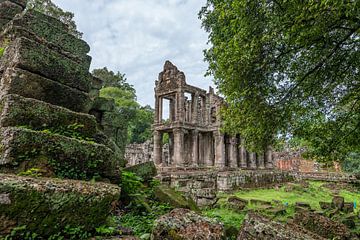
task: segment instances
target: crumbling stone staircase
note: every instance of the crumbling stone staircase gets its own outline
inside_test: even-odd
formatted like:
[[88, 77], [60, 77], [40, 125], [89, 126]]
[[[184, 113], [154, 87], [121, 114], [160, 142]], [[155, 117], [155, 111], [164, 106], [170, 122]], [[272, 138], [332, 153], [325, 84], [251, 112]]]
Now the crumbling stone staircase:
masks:
[[116, 154], [117, 149], [115, 144], [100, 131], [95, 117], [88, 114], [92, 107], [97, 93], [92, 84], [96, 81], [89, 72], [91, 58], [87, 54], [90, 49], [87, 43], [68, 33], [66, 25], [58, 20], [35, 11], [22, 12], [21, 5], [12, 2], [6, 1], [1, 4], [7, 4], [12, 11], [6, 10], [8, 14], [21, 13], [4, 26], [0, 37], [1, 45], [5, 50], [0, 62], [1, 81], [0, 86], [1, 101], [0, 108], [1, 143], [0, 158], [0, 167], [10, 172], [24, 171], [30, 168], [46, 166], [50, 172], [58, 173], [67, 169], [72, 170], [86, 178], [99, 173], [105, 178], [115, 181], [119, 175], [120, 156]]
[[113, 102], [97, 97], [102, 84], [89, 73], [91, 57], [87, 55], [90, 49], [86, 42], [68, 33], [67, 26], [58, 20], [32, 10], [25, 11], [26, 0], [0, 0], [0, 48], [4, 49], [0, 62], [0, 237], [20, 225], [27, 225], [30, 231], [36, 230], [38, 234], [49, 236], [60, 231], [66, 225], [76, 224], [84, 226], [84, 230], [90, 230], [104, 222], [111, 208], [111, 203], [118, 199], [120, 190], [117, 185], [45, 178], [21, 177], [17, 175], [32, 169], [40, 169], [42, 174], [48, 177], [57, 177], [77, 179], [100, 179], [117, 183], [120, 178], [120, 166], [124, 164], [122, 160], [122, 150], [115, 141], [120, 141], [115, 133], [121, 132], [120, 121], [116, 119]]

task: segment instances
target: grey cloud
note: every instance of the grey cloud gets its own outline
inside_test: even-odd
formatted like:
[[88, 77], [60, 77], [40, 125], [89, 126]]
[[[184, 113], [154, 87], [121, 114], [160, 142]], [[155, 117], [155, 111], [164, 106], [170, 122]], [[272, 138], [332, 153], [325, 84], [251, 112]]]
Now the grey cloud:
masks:
[[206, 0], [95, 0], [54, 0], [54, 2], [64, 9], [75, 13], [75, 20], [80, 31], [84, 32], [84, 38], [91, 46], [90, 54], [93, 58], [92, 68], [97, 68], [105, 66], [115, 71], [119, 71], [126, 74], [129, 82], [134, 85], [137, 91], [138, 99], [141, 104], [154, 104], [153, 94], [154, 82], [162, 68], [165, 60], [170, 60], [181, 70], [185, 72], [188, 83], [207, 89], [213, 83], [210, 79], [203, 76], [207, 68], [207, 64], [203, 62], [202, 50], [206, 47], [207, 35], [201, 28], [201, 24], [197, 17], [198, 11], [205, 4]]

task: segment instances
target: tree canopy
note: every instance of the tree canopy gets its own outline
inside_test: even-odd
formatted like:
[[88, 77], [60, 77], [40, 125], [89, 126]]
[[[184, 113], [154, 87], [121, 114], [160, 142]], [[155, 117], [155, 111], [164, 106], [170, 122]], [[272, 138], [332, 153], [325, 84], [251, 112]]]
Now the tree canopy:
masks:
[[151, 125], [152, 125], [154, 117], [154, 110], [149, 106], [142, 107], [137, 101], [136, 95], [136, 91], [132, 85], [128, 83], [125, 75], [119, 72], [115, 73], [105, 67], [100, 69], [94, 69], [92, 73], [94, 76], [100, 78], [103, 82], [103, 87], [100, 91], [100, 96], [108, 98], [114, 99], [115, 103], [120, 114], [122, 114], [124, 118], [128, 125], [128, 134], [127, 139], [128, 143], [140, 143], [144, 142], [152, 137]]
[[220, 92], [225, 96], [228, 106], [223, 109], [224, 130], [231, 133], [238, 133], [246, 139], [246, 144], [250, 149], [260, 151], [281, 137], [304, 139], [309, 150], [308, 155], [319, 160], [343, 160], [350, 152], [360, 152], [360, 79], [359, 75], [360, 59], [360, 1], [352, 0], [301, 1], [271, 0], [208, 0], [199, 15], [205, 29], [209, 34], [210, 48], [204, 51], [206, 60], [209, 64], [208, 74], [213, 75]]

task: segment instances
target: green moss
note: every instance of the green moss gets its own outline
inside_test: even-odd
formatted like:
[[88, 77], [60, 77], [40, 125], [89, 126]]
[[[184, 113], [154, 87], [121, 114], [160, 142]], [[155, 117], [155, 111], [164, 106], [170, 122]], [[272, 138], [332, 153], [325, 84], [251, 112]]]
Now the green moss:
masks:
[[[43, 237], [52, 235], [63, 231], [68, 227], [83, 226], [83, 230], [89, 232], [94, 231], [95, 228], [105, 223], [110, 212], [111, 208], [111, 203], [117, 200], [119, 196], [119, 190], [115, 186], [109, 185], [105, 186], [104, 184], [92, 186], [88, 183], [77, 183], [75, 182], [45, 179], [38, 179], [7, 177], [0, 174], [0, 193], [10, 193], [11, 204], [5, 205], [0, 205], [0, 215], [16, 221], [19, 226], [26, 225], [27, 230], [38, 234]], [[82, 187], [73, 187], [75, 184], [81, 184]], [[107, 186], [111, 190], [106, 189]]]

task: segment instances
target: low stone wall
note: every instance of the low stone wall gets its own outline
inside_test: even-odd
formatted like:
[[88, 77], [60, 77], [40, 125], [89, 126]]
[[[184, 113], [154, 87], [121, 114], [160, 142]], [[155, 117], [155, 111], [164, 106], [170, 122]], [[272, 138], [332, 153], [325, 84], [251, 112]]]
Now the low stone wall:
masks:
[[297, 180], [310, 180], [321, 181], [334, 182], [355, 183], [360, 183], [360, 180], [356, 175], [352, 174], [333, 172], [301, 172], [303, 173], [297, 172], [292, 172], [291, 175]]
[[226, 192], [244, 188], [267, 187], [275, 184], [293, 181], [294, 179], [290, 172], [286, 172], [263, 170], [258, 170], [254, 171], [250, 170], [224, 171], [206, 170], [208, 171], [200, 170], [184, 170], [180, 171], [164, 171], [160, 173], [159, 177], [162, 182], [171, 186], [184, 193], [187, 197], [191, 197], [200, 206], [208, 206], [216, 203], [216, 196], [218, 192]]

